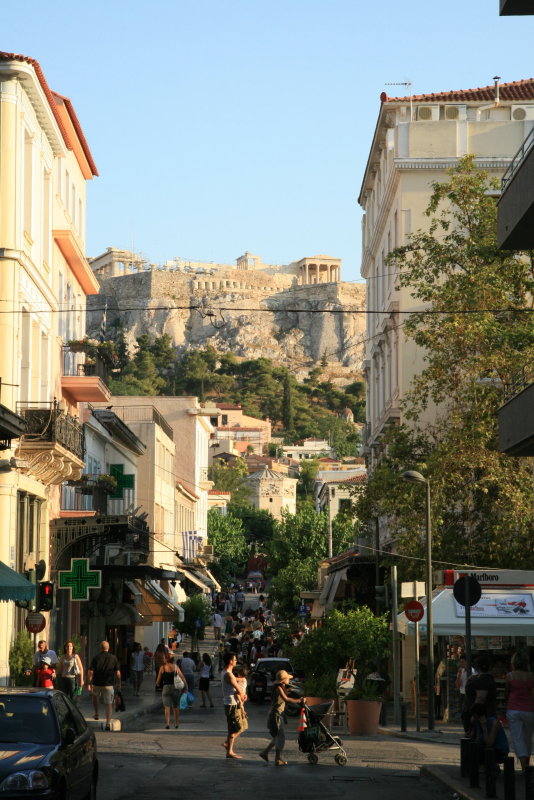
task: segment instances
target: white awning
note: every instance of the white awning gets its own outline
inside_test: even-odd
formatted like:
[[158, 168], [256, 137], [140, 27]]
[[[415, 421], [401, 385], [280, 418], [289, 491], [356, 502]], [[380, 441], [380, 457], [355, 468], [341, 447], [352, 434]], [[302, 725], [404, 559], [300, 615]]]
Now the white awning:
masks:
[[183, 573], [185, 577], [196, 585], [204, 592], [210, 594], [210, 588], [205, 581], [201, 580], [200, 576], [187, 569], [180, 567], [179, 572]]
[[[471, 610], [471, 632], [473, 636], [534, 636], [534, 590], [517, 588], [513, 591], [499, 590], [487, 590], [482, 592], [481, 600]], [[446, 588], [434, 594], [432, 605], [433, 615], [433, 630], [435, 636], [465, 635], [465, 609], [455, 601], [452, 589]], [[407, 623], [406, 615], [402, 612], [399, 616], [399, 630], [414, 631], [414, 623]], [[425, 613], [419, 625], [426, 629], [426, 599], [421, 599], [422, 604], [425, 608]]]
[[147, 581], [147, 588], [159, 599], [160, 599], [178, 613], [178, 621], [181, 622], [184, 620], [184, 610], [173, 597], [166, 593], [158, 583], [154, 581]]

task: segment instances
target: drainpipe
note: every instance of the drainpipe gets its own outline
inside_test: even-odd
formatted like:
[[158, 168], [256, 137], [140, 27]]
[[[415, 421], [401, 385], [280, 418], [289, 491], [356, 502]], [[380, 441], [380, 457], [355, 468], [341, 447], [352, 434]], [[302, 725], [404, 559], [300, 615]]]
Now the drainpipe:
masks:
[[480, 121], [481, 116], [481, 112], [495, 108], [500, 107], [500, 99], [499, 86], [500, 76], [496, 76], [492, 79], [494, 80], [495, 92], [494, 102], [483, 106], [478, 107], [477, 112], [477, 121]]

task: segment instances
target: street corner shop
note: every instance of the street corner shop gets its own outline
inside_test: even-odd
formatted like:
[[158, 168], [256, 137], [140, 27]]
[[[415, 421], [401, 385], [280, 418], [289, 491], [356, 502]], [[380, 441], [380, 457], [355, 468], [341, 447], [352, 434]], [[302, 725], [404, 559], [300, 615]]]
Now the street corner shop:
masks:
[[[458, 654], [465, 649], [465, 608], [454, 599], [453, 587], [456, 580], [466, 575], [472, 576], [479, 582], [482, 591], [480, 600], [471, 608], [471, 629], [472, 651], [474, 656], [488, 655], [497, 685], [499, 712], [503, 711], [504, 697], [504, 675], [508, 671], [512, 653], [519, 649], [528, 651], [532, 661], [534, 657], [534, 571], [498, 570], [446, 570], [437, 574], [438, 587], [434, 589], [432, 601], [435, 665], [446, 664], [439, 682], [440, 703], [446, 719], [458, 712], [458, 693], [455, 687]], [[404, 613], [398, 616], [398, 624], [401, 635], [401, 689], [405, 700], [413, 696], [413, 681], [415, 674], [415, 653], [414, 648], [415, 624], [408, 621]], [[419, 625], [421, 644], [420, 658], [423, 663], [426, 656], [426, 598], [421, 598], [425, 613]]]

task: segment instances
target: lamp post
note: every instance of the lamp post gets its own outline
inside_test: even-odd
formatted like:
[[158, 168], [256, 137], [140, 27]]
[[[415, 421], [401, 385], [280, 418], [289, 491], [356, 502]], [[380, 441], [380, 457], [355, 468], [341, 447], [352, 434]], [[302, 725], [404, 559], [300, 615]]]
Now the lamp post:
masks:
[[428, 730], [434, 730], [435, 697], [434, 674], [433, 641], [432, 593], [432, 550], [430, 504], [430, 483], [420, 472], [410, 470], [402, 473], [401, 478], [407, 482], [423, 484], [426, 486], [426, 591], [427, 635], [427, 661], [428, 683]]

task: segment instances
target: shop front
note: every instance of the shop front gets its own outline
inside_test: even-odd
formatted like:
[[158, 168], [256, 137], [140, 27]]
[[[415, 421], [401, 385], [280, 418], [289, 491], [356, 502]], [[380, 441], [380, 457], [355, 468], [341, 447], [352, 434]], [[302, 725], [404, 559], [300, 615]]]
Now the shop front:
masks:
[[[453, 587], [456, 580], [465, 575], [471, 575], [479, 582], [482, 590], [480, 599], [471, 609], [471, 648], [474, 662], [482, 655], [489, 659], [491, 672], [497, 683], [498, 712], [504, 716], [504, 677], [509, 668], [511, 655], [517, 650], [525, 650], [534, 662], [534, 572], [506, 570], [448, 571], [440, 574], [441, 586], [433, 591], [433, 617], [436, 706], [436, 718], [452, 719], [460, 713], [460, 695], [455, 685], [459, 656], [465, 653], [465, 608], [454, 598]], [[414, 624], [407, 621], [402, 613], [399, 617], [399, 629], [405, 635], [402, 646], [403, 678], [403, 699], [413, 698], [413, 683], [415, 676]], [[423, 648], [426, 652], [426, 602], [422, 599], [425, 613], [419, 626]], [[420, 652], [421, 663], [425, 663], [426, 653]], [[422, 685], [429, 686], [426, 674]]]

